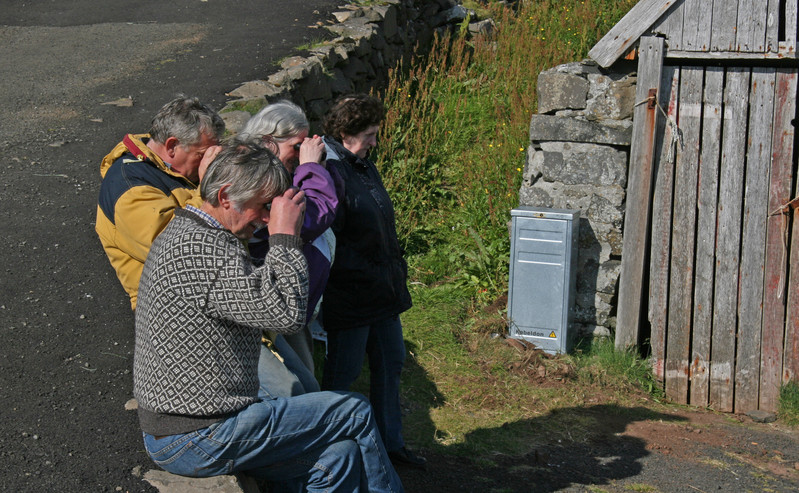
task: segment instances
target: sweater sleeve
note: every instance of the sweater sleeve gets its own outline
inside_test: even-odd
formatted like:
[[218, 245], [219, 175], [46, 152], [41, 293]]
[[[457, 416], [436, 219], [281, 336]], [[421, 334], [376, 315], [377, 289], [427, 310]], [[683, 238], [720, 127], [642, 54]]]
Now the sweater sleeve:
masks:
[[216, 316], [234, 323], [247, 325], [263, 330], [270, 330], [278, 333], [291, 334], [301, 330], [305, 325], [308, 297], [308, 264], [302, 253], [302, 241], [300, 237], [288, 235], [272, 235], [269, 240], [270, 248], [263, 265], [257, 268], [253, 267], [248, 255], [235, 238], [229, 238], [229, 248], [226, 257], [231, 261], [219, 263], [216, 280], [210, 284], [207, 299], [208, 310]]

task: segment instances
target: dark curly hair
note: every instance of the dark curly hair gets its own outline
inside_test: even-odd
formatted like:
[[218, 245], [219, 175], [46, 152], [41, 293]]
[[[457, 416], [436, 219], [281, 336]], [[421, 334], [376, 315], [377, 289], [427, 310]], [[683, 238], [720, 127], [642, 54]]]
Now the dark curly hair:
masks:
[[327, 114], [324, 121], [324, 134], [341, 141], [343, 135], [353, 136], [374, 125], [379, 125], [385, 116], [385, 109], [382, 102], [376, 97], [361, 93], [344, 96], [337, 100]]

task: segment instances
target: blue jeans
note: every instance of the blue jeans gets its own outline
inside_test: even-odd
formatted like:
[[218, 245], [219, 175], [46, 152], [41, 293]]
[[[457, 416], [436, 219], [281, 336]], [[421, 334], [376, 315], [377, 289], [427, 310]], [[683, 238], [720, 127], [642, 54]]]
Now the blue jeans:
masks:
[[143, 432], [145, 449], [158, 466], [174, 474], [193, 477], [205, 477], [242, 472], [259, 479], [294, 484], [303, 483], [306, 492], [354, 491], [387, 492], [403, 492], [403, 487], [386, 453], [375, 425], [370, 405], [361, 394], [338, 392], [317, 392], [294, 397], [261, 400], [243, 409], [227, 419], [194, 432], [158, 438]]
[[315, 392], [320, 390], [319, 384], [313, 374], [303, 362], [282, 335], [278, 335], [274, 342], [276, 349], [284, 360], [282, 363], [266, 346], [262, 344], [258, 367], [258, 374], [262, 393], [271, 398], [295, 396], [310, 392]]
[[322, 389], [326, 390], [347, 391], [360, 374], [363, 363], [364, 356], [368, 355], [370, 374], [370, 400], [374, 410], [376, 423], [388, 451], [395, 451], [405, 446], [402, 435], [401, 412], [399, 388], [401, 371], [405, 361], [405, 348], [399, 316], [393, 316], [370, 325], [342, 330], [328, 331], [328, 349], [322, 382]]

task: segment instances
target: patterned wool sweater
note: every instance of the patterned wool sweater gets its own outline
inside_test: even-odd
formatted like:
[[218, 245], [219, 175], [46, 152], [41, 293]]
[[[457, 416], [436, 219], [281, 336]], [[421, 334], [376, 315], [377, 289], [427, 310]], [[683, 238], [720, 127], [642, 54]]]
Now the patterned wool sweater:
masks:
[[134, 396], [138, 399], [140, 424], [144, 431], [153, 435], [172, 435], [202, 428], [256, 401], [259, 384], [257, 370], [261, 330], [269, 330], [286, 334], [297, 332], [304, 327], [308, 292], [308, 268], [301, 249], [302, 241], [299, 236], [275, 235], [270, 237], [270, 249], [263, 266], [255, 268], [240, 240], [227, 230], [216, 228], [194, 213], [179, 208], [167, 227], [156, 239], [145, 264], [139, 287], [139, 300], [136, 312], [136, 335], [134, 361]]

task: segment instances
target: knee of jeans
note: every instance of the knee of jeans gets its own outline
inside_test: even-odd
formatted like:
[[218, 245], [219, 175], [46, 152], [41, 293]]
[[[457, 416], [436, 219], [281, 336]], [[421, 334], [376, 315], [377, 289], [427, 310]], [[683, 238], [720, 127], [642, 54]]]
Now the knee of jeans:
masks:
[[338, 460], [355, 461], [360, 462], [360, 449], [357, 443], [353, 440], [340, 440], [342, 441], [335, 442], [330, 445], [327, 450], [327, 455], [337, 458]]
[[351, 400], [355, 401], [355, 408], [356, 412], [363, 413], [372, 413], [372, 407], [370, 402], [368, 398], [362, 394], [357, 392], [352, 392], [349, 394]]

